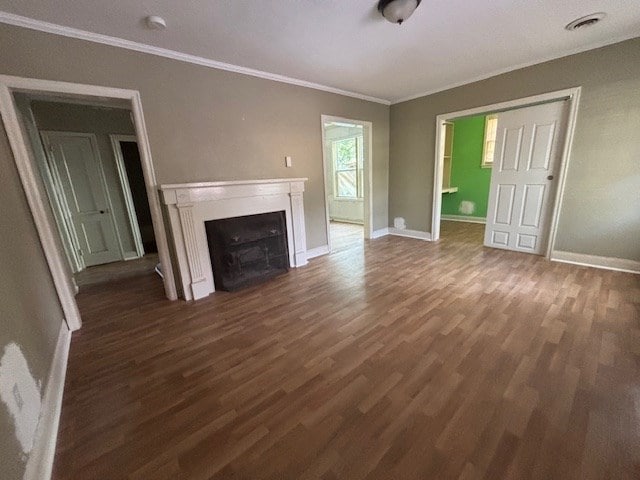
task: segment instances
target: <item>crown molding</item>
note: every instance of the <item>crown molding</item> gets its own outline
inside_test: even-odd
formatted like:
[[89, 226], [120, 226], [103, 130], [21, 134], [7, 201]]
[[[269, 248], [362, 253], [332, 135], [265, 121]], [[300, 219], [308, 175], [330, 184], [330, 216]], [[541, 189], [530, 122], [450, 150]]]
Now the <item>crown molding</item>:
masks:
[[87, 41], [149, 54], [202, 66], [241, 74], [336, 94], [381, 104], [386, 105], [392, 104], [389, 100], [379, 98], [294, 78], [213, 60], [207, 58], [149, 45], [115, 37], [42, 21], [6, 12], [0, 10], [0, 23]]
[[573, 49], [559, 56], [547, 56], [531, 61], [497, 70], [458, 82], [452, 83], [442, 87], [396, 99], [391, 99], [391, 105], [394, 105], [438, 93], [484, 80], [503, 74], [550, 61], [593, 50], [618, 43], [638, 37], [637, 33], [627, 34], [618, 37], [614, 37], [601, 42]]

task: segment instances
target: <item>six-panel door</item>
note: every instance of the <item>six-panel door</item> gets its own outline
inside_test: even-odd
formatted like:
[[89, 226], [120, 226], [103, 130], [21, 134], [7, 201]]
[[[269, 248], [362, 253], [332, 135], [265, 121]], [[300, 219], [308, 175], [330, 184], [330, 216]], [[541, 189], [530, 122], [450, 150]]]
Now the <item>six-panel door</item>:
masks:
[[490, 247], [506, 249], [542, 255], [546, 248], [557, 182], [557, 171], [563, 138], [567, 101], [559, 101], [551, 103], [499, 113], [495, 153], [492, 171], [484, 244]]

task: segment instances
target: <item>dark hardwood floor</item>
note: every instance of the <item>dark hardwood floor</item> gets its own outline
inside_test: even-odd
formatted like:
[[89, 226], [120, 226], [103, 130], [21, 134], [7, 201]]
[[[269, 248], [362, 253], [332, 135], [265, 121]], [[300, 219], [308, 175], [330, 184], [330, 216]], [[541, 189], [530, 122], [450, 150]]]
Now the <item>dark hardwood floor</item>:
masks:
[[153, 274], [88, 288], [78, 296], [85, 326], [73, 336], [54, 474], [56, 480], [269, 479], [623, 479], [640, 478], [640, 285], [639, 276], [549, 262], [542, 257], [484, 248], [477, 237], [482, 225], [444, 223], [442, 241], [434, 243], [395, 236], [354, 244], [262, 285], [234, 293], [221, 292], [195, 303], [165, 301], [161, 281]]
[[158, 263], [159, 258], [157, 253], [149, 253], [138, 259], [125, 261], [121, 261], [99, 265], [89, 267], [82, 271], [74, 275], [77, 284], [81, 290], [88, 286], [111, 282], [115, 282], [128, 277], [138, 276], [147, 273], [152, 273]]

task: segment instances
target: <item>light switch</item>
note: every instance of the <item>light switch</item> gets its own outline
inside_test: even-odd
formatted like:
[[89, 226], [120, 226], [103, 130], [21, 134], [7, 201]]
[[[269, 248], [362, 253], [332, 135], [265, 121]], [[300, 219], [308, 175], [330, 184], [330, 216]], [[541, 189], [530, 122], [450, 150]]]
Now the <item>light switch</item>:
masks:
[[292, 167], [292, 157], [290, 156], [286, 156], [285, 159], [285, 163], [286, 167]]

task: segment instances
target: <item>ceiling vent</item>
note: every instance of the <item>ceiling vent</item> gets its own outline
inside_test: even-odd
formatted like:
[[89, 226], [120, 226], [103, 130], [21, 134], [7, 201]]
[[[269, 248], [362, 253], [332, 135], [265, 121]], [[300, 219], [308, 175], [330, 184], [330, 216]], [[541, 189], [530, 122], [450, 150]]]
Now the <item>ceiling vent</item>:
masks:
[[573, 31], [592, 26], [601, 21], [607, 14], [600, 12], [581, 17], [571, 22], [565, 26], [566, 30]]

